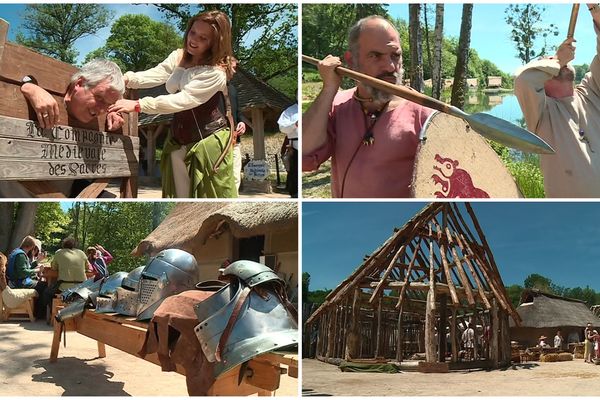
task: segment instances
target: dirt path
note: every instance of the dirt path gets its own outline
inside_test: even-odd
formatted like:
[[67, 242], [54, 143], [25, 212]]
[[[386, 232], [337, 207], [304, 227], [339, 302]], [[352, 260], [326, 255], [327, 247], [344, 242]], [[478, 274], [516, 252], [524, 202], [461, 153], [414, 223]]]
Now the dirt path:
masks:
[[566, 396], [598, 396], [600, 392], [600, 366], [585, 363], [580, 359], [572, 361], [551, 363], [533, 362], [513, 366], [508, 369], [491, 371], [456, 372], [441, 374], [429, 374], [413, 372], [404, 372], [396, 374], [361, 373], [341, 372], [338, 367], [312, 359], [302, 359], [303, 369], [303, 396], [313, 395], [356, 396]]
[[[185, 377], [173, 372], [162, 372], [160, 367], [113, 348], [106, 346], [106, 358], [98, 359], [96, 342], [72, 331], [67, 333], [67, 347], [60, 346], [58, 362], [52, 364], [48, 362], [52, 337], [52, 329], [43, 322], [0, 322], [0, 359], [2, 363], [0, 370], [0, 396], [61, 396], [65, 395], [86, 396], [187, 396]], [[295, 396], [298, 392], [296, 379], [289, 378], [286, 374], [282, 379], [278, 396]]]

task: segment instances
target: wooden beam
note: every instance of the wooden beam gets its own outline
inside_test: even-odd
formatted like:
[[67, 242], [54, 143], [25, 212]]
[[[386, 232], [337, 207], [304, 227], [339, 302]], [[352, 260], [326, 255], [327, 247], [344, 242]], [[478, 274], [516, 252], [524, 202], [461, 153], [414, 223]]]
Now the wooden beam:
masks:
[[380, 279], [380, 281], [373, 292], [369, 300], [369, 303], [373, 303], [375, 298], [376, 298], [380, 295], [384, 285], [393, 268], [394, 268], [397, 260], [404, 256], [406, 249], [406, 244], [402, 244], [392, 258], [392, 259]]

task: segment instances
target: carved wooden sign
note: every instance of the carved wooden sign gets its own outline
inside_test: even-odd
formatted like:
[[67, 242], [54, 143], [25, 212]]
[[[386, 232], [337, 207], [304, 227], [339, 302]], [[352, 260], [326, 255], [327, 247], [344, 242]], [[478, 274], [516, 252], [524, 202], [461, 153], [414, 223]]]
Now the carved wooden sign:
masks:
[[0, 116], [0, 180], [25, 180], [86, 179], [136, 176], [138, 167], [139, 137], [128, 136], [65, 126], [57, 126], [52, 129], [42, 129], [33, 121], [10, 117]]

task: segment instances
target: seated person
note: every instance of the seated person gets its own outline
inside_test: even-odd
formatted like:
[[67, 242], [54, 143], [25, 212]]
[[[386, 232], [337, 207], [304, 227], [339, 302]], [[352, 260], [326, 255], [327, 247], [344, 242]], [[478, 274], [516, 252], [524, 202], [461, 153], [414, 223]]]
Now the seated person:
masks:
[[7, 283], [11, 288], [16, 289], [25, 288], [29, 289], [34, 288], [38, 294], [36, 301], [35, 313], [37, 318], [43, 318], [45, 315], [45, 308], [42, 295], [47, 286], [46, 282], [40, 281], [37, 276], [39, 269], [37, 266], [37, 258], [41, 250], [41, 242], [31, 236], [26, 236], [22, 241], [20, 246], [12, 251], [9, 256], [6, 272]]
[[91, 266], [85, 253], [81, 250], [75, 248], [75, 239], [71, 237], [68, 237], [63, 240], [61, 249], [56, 252], [51, 264], [51, 268], [58, 271], [58, 278], [59, 284], [57, 289], [61, 291], [72, 287], [86, 280], [86, 270], [92, 270]]

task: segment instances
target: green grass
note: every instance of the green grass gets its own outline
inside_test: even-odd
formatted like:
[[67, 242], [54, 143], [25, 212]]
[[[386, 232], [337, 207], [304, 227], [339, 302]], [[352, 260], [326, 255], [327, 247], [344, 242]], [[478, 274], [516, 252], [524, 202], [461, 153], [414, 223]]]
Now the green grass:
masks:
[[329, 160], [320, 166], [320, 168], [316, 171], [302, 173], [302, 189], [303, 197], [308, 198], [331, 198], [331, 187], [330, 183], [331, 175], [331, 161]]

